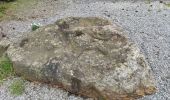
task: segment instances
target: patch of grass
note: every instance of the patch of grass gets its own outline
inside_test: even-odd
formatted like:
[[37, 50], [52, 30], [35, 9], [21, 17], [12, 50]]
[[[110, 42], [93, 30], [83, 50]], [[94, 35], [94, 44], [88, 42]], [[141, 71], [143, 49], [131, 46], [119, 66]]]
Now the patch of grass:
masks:
[[3, 3], [2, 5], [0, 2], [0, 18], [1, 18], [5, 15], [6, 9], [7, 11], [8, 6]]
[[6, 19], [6, 18], [10, 18], [13, 17], [11, 18], [15, 17], [15, 15], [17, 11], [20, 12], [20, 10], [27, 9], [30, 7], [33, 7], [31, 6], [37, 2], [35, 1], [39, 1], [37, 0], [1, 0], [0, 3], [0, 21]]
[[1, 81], [6, 78], [14, 74], [13, 73], [12, 63], [6, 55], [2, 55], [4, 56], [0, 57], [0, 81]]
[[3, 0], [1, 1], [0, 2], [0, 19], [2, 19], [8, 15], [6, 13], [11, 7], [13, 10], [14, 6], [13, 8], [13, 3], [16, 3], [11, 1], [16, 1], [14, 0]]
[[9, 90], [10, 88], [10, 92], [12, 95], [16, 95], [17, 96], [23, 94], [24, 90], [25, 92], [25, 88], [24, 81], [21, 79], [16, 79], [18, 80], [14, 80], [12, 84], [10, 85]]
[[3, 13], [4, 13], [7, 8], [4, 6], [0, 6], [0, 12]]

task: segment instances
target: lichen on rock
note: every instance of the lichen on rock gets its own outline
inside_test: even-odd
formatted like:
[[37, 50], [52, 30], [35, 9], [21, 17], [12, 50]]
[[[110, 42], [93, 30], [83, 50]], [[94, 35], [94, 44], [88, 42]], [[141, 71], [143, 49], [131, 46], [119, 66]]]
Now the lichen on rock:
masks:
[[150, 94], [155, 93], [156, 89], [152, 72], [140, 50], [136, 47], [134, 43], [130, 42], [125, 34], [120, 27], [113, 23], [107, 20], [102, 18], [92, 17], [68, 17], [70, 18], [59, 19], [56, 23], [42, 27], [33, 32], [30, 33], [22, 39], [17, 42], [10, 45], [7, 50], [7, 53], [13, 64], [14, 69], [17, 74], [22, 76], [29, 80], [35, 81], [39, 81], [58, 85], [60, 87], [72, 93], [89, 97], [98, 99], [111, 100], [129, 99], [134, 99]]

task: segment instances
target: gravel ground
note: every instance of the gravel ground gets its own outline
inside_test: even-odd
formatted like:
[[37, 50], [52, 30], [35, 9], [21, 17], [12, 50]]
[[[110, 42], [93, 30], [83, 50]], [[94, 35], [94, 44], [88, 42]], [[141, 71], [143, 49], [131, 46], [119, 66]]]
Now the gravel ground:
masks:
[[[98, 16], [107, 18], [111, 20], [121, 26], [127, 33], [132, 41], [134, 41], [141, 50], [145, 55], [154, 73], [155, 78], [157, 83], [158, 91], [157, 93], [153, 95], [147, 96], [139, 100], [170, 100], [170, 7], [165, 6], [165, 5], [159, 1], [155, 1], [150, 3], [144, 2], [144, 0], [137, 0], [137, 2], [132, 2], [136, 0], [60, 0], [56, 1], [48, 0], [41, 0], [38, 4], [31, 9], [29, 9], [29, 14], [24, 11], [15, 15], [23, 20], [12, 20], [4, 21], [0, 22], [0, 26], [4, 29], [2, 32], [6, 34], [12, 41], [16, 40], [26, 33], [25, 32], [31, 31], [31, 23], [36, 22], [34, 23], [39, 23], [43, 25], [54, 23], [57, 19], [70, 16]], [[20, 96], [16, 97], [12, 96], [8, 91], [8, 85], [16, 78], [12, 78], [5, 81], [0, 87], [0, 99], [3, 100], [35, 100], [33, 99], [50, 100], [54, 99], [61, 100], [82, 100], [82, 98], [74, 96], [68, 96], [68, 93], [63, 91], [60, 89], [45, 85], [46, 84], [35, 84], [30, 82], [26, 82], [26, 90], [24, 94]], [[170, 0], [164, 0], [167, 2]], [[43, 12], [45, 8], [45, 13]]]
[[12, 77], [14, 78], [11, 78], [5, 81], [1, 87], [0, 88], [0, 100], [84, 100], [80, 97], [76, 97], [71, 95], [69, 96], [68, 97], [68, 93], [56, 87], [54, 87], [47, 85], [38, 83], [28, 82], [29, 81], [24, 82], [24, 84], [26, 88], [25, 87], [25, 92], [20, 96], [16, 96], [11, 94], [9, 90], [10, 90], [9, 88], [11, 84], [14, 80], [17, 80], [21, 78]]

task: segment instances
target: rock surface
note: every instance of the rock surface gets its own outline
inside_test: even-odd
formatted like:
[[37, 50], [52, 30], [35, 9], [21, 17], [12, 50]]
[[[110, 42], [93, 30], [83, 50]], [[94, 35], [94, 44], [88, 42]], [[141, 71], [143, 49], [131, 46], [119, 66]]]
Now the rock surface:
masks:
[[76, 17], [72, 18], [67, 18], [58, 20], [55, 24], [48, 25], [30, 33], [22, 39], [15, 43], [11, 44], [8, 48], [7, 53], [13, 64], [14, 69], [17, 74], [22, 76], [27, 79], [33, 81], [39, 81], [58, 85], [60, 87], [72, 93], [84, 96], [95, 98], [100, 100], [131, 99], [135, 99], [145, 95], [151, 94], [155, 92], [156, 90], [151, 70], [144, 58], [137, 47], [131, 42], [128, 39], [124, 34], [120, 27], [112, 23], [107, 20], [101, 18], [91, 17], [83, 18]]

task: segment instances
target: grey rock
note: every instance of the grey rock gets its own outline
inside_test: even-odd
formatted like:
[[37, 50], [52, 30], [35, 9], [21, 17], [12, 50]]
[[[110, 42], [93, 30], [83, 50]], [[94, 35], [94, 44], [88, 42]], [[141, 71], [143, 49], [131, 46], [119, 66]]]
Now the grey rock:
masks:
[[105, 100], [126, 99], [135, 99], [141, 97], [145, 95], [152, 94], [156, 92], [156, 88], [154, 83], [154, 79], [150, 68], [145, 60], [144, 56], [140, 52], [140, 50], [136, 47], [134, 43], [130, 42], [125, 34], [120, 27], [103, 18], [89, 17], [84, 18], [76, 17], [71, 18], [60, 19], [54, 24], [48, 25], [40, 28], [33, 32], [31, 32], [26, 36], [17, 42], [10, 45], [7, 50], [7, 53], [13, 64], [14, 69], [17, 74], [24, 77], [25, 79], [33, 81], [38, 81], [57, 85], [62, 88], [72, 93], [93, 98], [98, 99]]

